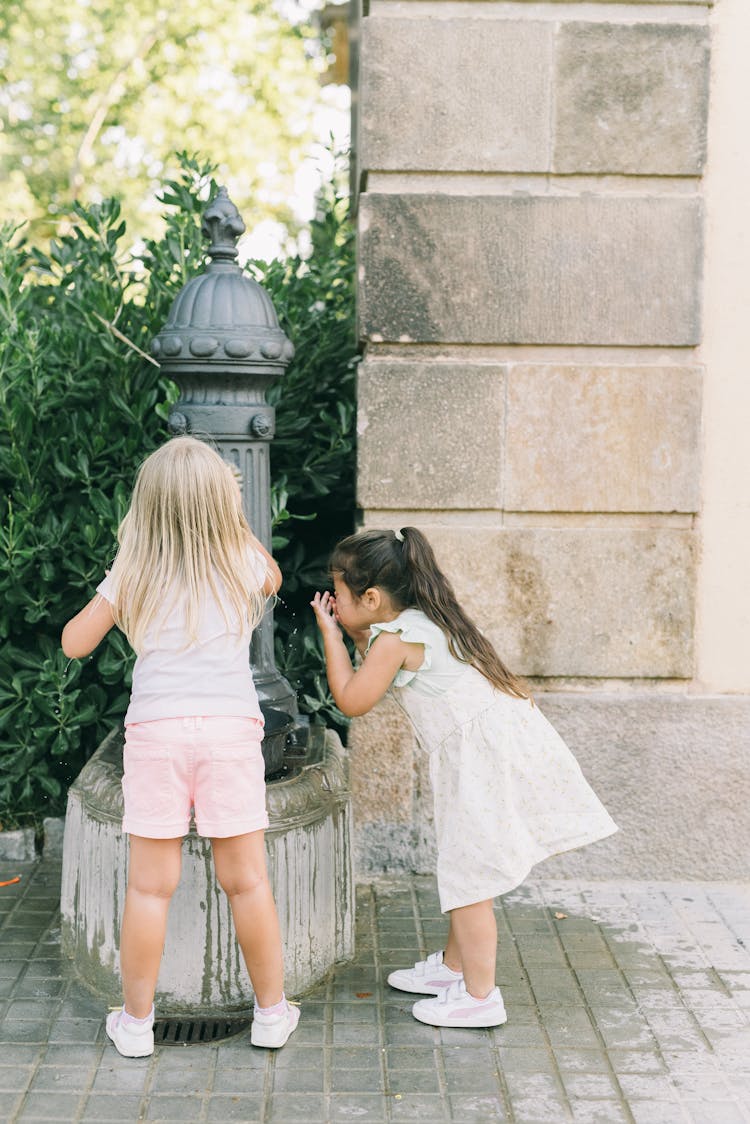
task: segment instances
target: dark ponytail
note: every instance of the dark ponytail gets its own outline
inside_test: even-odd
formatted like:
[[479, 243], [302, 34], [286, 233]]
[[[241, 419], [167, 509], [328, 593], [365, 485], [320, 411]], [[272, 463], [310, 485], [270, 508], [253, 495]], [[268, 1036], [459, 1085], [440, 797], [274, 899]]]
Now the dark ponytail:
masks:
[[523, 682], [506, 667], [492, 646], [458, 604], [452, 586], [440, 569], [431, 546], [426, 538], [416, 527], [405, 527], [398, 531], [365, 530], [338, 543], [330, 560], [330, 571], [340, 573], [345, 583], [357, 597], [361, 597], [367, 588], [378, 586], [386, 591], [398, 609], [417, 607], [444, 632], [453, 657], [475, 667], [499, 690], [517, 698], [530, 698], [530, 692]]

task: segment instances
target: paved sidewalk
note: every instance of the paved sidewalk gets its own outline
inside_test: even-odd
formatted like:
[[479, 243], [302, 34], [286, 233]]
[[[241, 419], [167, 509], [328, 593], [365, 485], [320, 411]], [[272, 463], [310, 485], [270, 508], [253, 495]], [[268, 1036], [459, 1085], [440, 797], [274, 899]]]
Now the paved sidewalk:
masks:
[[750, 1119], [750, 886], [724, 884], [532, 882], [504, 899], [497, 911], [500, 935], [498, 977], [510, 1016], [507, 1025], [494, 1031], [438, 1030], [412, 1020], [409, 998], [382, 985], [387, 972], [439, 947], [444, 929], [432, 878], [382, 880], [359, 888], [357, 957], [303, 999], [301, 1028], [278, 1054], [251, 1048], [248, 1034], [213, 1046], [158, 1047], [153, 1059], [123, 1060], [103, 1038], [103, 1005], [70, 978], [59, 952], [58, 906], [59, 868], [46, 862], [17, 869], [2, 864], [0, 881], [22, 872], [22, 883], [0, 889], [0, 1120], [12, 1122], [259, 1121], [471, 1121], [736, 1124]]

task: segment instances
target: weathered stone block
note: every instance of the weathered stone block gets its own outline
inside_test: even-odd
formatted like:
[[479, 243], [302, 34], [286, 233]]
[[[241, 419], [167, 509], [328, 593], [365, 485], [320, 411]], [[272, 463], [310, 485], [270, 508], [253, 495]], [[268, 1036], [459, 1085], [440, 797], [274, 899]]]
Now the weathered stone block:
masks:
[[[353, 817], [358, 824], [386, 821], [407, 824], [411, 822], [414, 793], [413, 759], [415, 742], [408, 720], [393, 700], [386, 697], [370, 712], [352, 722], [348, 739]], [[372, 755], [372, 745], [378, 746], [377, 756]]]
[[750, 697], [686, 696], [670, 694], [602, 697], [556, 693], [537, 697], [541, 708], [575, 753], [585, 774], [621, 829], [616, 835], [592, 846], [547, 861], [536, 870], [541, 877], [620, 877], [662, 879], [746, 879], [750, 837]]
[[461, 18], [437, 19], [433, 16], [422, 19], [372, 17], [363, 20], [361, 75], [361, 164], [369, 169], [512, 171], [543, 171], [549, 168], [551, 87], [553, 71], [553, 25], [549, 23]]
[[685, 678], [691, 676], [694, 592], [694, 537], [691, 531], [659, 528], [606, 527], [485, 529], [424, 526], [440, 563], [453, 582], [463, 605], [489, 636], [510, 668], [524, 675], [543, 677], [650, 677]]
[[599, 197], [395, 195], [374, 193], [361, 196], [361, 320], [364, 333], [370, 340], [444, 342], [692, 346], [700, 340], [699, 283], [702, 270], [701, 207], [697, 197], [638, 196]]
[[0, 859], [7, 861], [31, 861], [36, 858], [35, 843], [35, 834], [33, 828], [23, 828], [10, 831], [0, 831]]
[[353, 721], [349, 733], [349, 748], [355, 862], [360, 873], [387, 871], [421, 871], [434, 869], [435, 859], [434, 821], [427, 755], [418, 749], [412, 727], [404, 714], [391, 698], [386, 697], [368, 714]]
[[504, 369], [494, 366], [437, 362], [402, 363], [368, 359], [360, 366], [358, 396], [358, 499], [363, 508], [499, 508], [501, 504], [501, 455], [504, 407]]
[[699, 508], [699, 471], [701, 372], [696, 367], [583, 367], [546, 365], [512, 365], [508, 370], [505, 481], [505, 508], [520, 511], [550, 511], [693, 512]]
[[408, 824], [394, 823], [388, 820], [371, 823], [354, 824], [354, 843], [355, 869], [358, 876], [365, 877], [381, 873], [393, 874], [406, 871], [418, 873], [434, 873], [436, 869], [437, 853], [431, 806], [431, 796], [427, 795], [414, 811], [414, 819]]
[[559, 172], [616, 172], [646, 175], [699, 175], [705, 163], [710, 42], [708, 27], [670, 23], [629, 25], [608, 23], [568, 22], [561, 25], [557, 48], [555, 147], [553, 169]]
[[63, 854], [65, 817], [46, 817], [43, 821], [43, 852], [45, 859], [61, 859]]

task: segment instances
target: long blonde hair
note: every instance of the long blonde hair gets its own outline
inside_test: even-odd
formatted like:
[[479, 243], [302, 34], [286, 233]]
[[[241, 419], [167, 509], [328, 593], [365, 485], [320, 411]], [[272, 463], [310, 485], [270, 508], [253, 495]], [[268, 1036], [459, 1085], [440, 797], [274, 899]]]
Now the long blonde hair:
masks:
[[138, 471], [130, 507], [118, 529], [119, 549], [110, 571], [115, 593], [114, 618], [136, 652], [141, 650], [147, 630], [184, 598], [187, 642], [196, 641], [202, 599], [210, 592], [220, 607], [229, 630], [243, 633], [256, 627], [262, 617], [267, 599], [262, 590], [263, 583], [252, 563], [261, 557], [251, 547], [251, 532], [242, 509], [240, 489], [229, 465], [208, 445], [190, 436], [179, 436], [168, 441], [145, 460]]

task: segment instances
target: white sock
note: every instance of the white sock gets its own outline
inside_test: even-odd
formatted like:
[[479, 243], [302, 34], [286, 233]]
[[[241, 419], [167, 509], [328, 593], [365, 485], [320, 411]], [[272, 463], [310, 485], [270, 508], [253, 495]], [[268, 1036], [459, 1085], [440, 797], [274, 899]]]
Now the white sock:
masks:
[[261, 1007], [255, 1004], [255, 1011], [264, 1015], [278, 1015], [286, 1013], [287, 1009], [287, 1001], [284, 993], [282, 993], [282, 999], [276, 1004], [266, 1008]]
[[477, 1004], [485, 1003], [489, 999], [493, 992], [494, 988], [489, 991], [486, 996], [481, 998], [473, 995], [467, 991], [466, 992], [467, 997]]
[[123, 1005], [121, 1013], [120, 1021], [123, 1026], [133, 1025], [142, 1026], [153, 1020], [154, 1016], [154, 1008], [153, 1005], [148, 1015], [143, 1018], [137, 1018], [129, 1014]]
[[444, 958], [445, 954], [443, 950], [442, 966], [449, 972], [458, 979], [463, 977], [462, 971], [456, 971], [452, 969], [446, 964]]

